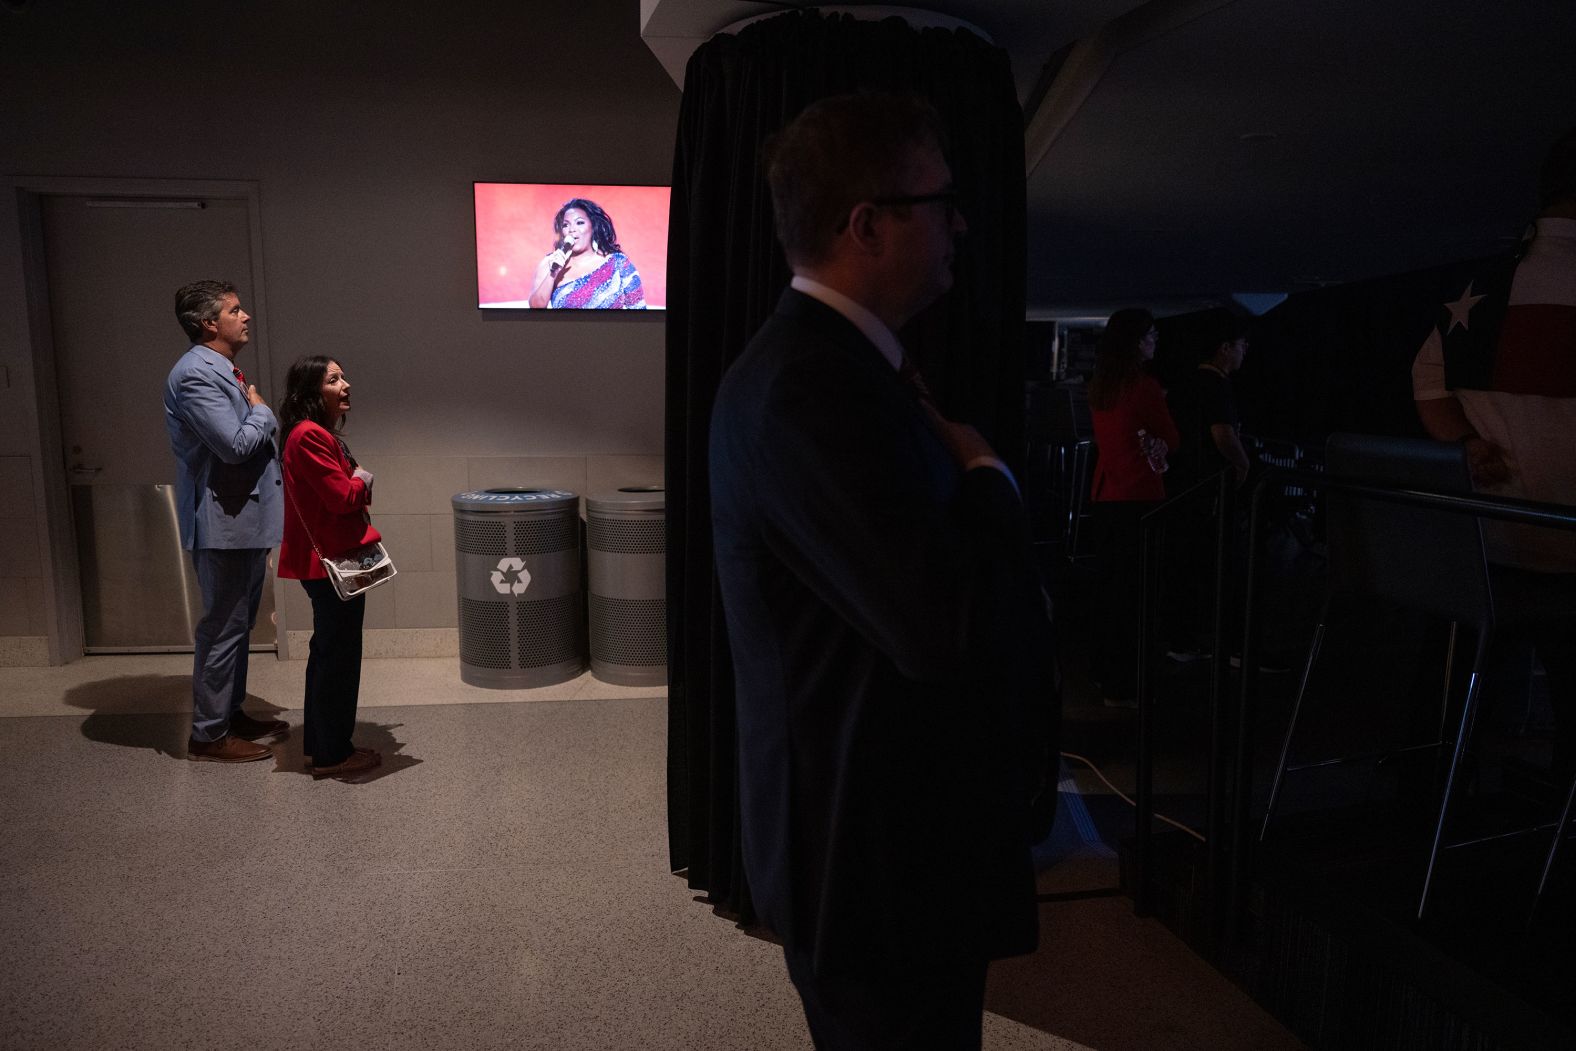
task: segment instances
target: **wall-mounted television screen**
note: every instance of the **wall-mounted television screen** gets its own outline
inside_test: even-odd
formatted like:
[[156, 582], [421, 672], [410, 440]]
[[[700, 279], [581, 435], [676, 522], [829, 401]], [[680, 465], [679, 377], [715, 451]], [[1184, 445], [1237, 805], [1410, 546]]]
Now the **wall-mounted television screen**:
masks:
[[664, 309], [666, 301], [666, 260], [669, 189], [663, 186], [491, 183], [474, 183], [478, 302], [480, 308], [533, 309]]

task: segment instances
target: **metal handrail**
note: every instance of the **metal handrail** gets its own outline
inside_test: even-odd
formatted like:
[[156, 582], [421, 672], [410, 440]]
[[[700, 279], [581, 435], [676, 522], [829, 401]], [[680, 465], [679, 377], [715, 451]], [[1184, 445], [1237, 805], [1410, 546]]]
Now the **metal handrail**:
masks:
[[1175, 495], [1167, 497], [1164, 501], [1141, 516], [1140, 523], [1171, 514], [1174, 507], [1190, 502], [1200, 493], [1206, 490], [1218, 487], [1220, 478], [1232, 472], [1233, 468], [1227, 467], [1216, 474], [1210, 475], [1198, 481]]
[[[1338, 491], [1383, 501], [1563, 529], [1576, 529], [1576, 507], [1504, 497], [1430, 491], [1396, 486], [1381, 480], [1332, 475], [1302, 468], [1271, 467], [1257, 479], [1252, 492], [1241, 653], [1242, 667], [1234, 748], [1228, 750], [1224, 678], [1227, 663], [1220, 651], [1212, 662], [1209, 702], [1210, 729], [1206, 787], [1206, 899], [1222, 923], [1208, 926], [1228, 946], [1236, 940], [1244, 900], [1248, 818], [1251, 801], [1252, 692], [1257, 680], [1258, 608], [1265, 494], [1292, 484], [1311, 491]], [[1148, 877], [1152, 863], [1152, 826], [1154, 817], [1152, 688], [1155, 658], [1152, 637], [1157, 561], [1154, 534], [1177, 514], [1180, 507], [1196, 502], [1204, 492], [1218, 493], [1213, 630], [1216, 651], [1224, 650], [1227, 552], [1236, 486], [1229, 468], [1182, 491], [1141, 516], [1140, 664], [1138, 670], [1139, 730], [1135, 819], [1134, 909], [1139, 915], [1151, 914], [1153, 901]], [[1225, 908], [1220, 908], [1221, 872], [1225, 872]]]
[[[1250, 511], [1237, 724], [1231, 798], [1229, 863], [1224, 939], [1227, 946], [1237, 943], [1245, 907], [1252, 782], [1253, 707], [1250, 702], [1258, 675], [1256, 656], [1260, 626], [1257, 607], [1266, 494], [1272, 485], [1300, 484], [1322, 492], [1342, 492], [1386, 502], [1561, 529], [1576, 530], [1576, 506], [1503, 497], [1433, 491], [1392, 485], [1380, 480], [1333, 475], [1301, 469], [1275, 467], [1266, 471], [1253, 488]], [[1225, 756], [1212, 756], [1212, 766], [1221, 764]]]
[[[1139, 915], [1149, 915], [1153, 910], [1148, 877], [1152, 861], [1153, 789], [1153, 690], [1155, 656], [1152, 637], [1158, 560], [1155, 551], [1155, 534], [1168, 521], [1175, 518], [1179, 508], [1196, 503], [1204, 493], [1219, 500], [1215, 557], [1215, 598], [1213, 610], [1213, 637], [1218, 650], [1224, 622], [1224, 568], [1235, 476], [1230, 467], [1197, 482], [1169, 498], [1140, 517], [1140, 554], [1141, 562], [1137, 684], [1138, 718], [1138, 753], [1136, 761], [1135, 814], [1134, 910]], [[1214, 763], [1207, 768], [1205, 840], [1211, 879], [1218, 864], [1221, 823], [1224, 819], [1224, 799]], [[1212, 663], [1209, 711], [1212, 755], [1224, 747], [1225, 725], [1221, 691], [1223, 683], [1222, 660]]]

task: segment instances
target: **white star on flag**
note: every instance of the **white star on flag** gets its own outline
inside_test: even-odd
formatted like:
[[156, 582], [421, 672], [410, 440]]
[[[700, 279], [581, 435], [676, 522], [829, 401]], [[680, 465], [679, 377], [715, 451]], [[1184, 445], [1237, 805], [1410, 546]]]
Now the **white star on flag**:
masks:
[[1446, 336], [1458, 325], [1464, 329], [1469, 329], [1468, 316], [1472, 308], [1486, 296], [1472, 294], [1472, 281], [1468, 285], [1460, 299], [1454, 302], [1443, 304], [1450, 313], [1451, 319], [1446, 331]]

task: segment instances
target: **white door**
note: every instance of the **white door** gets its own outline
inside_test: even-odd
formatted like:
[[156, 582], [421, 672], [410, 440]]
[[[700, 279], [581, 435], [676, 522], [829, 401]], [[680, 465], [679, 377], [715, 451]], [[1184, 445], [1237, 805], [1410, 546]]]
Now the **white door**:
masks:
[[[88, 652], [189, 649], [200, 602], [188, 555], [180, 549], [173, 497], [176, 468], [165, 428], [161, 394], [168, 371], [189, 345], [174, 315], [175, 289], [194, 280], [213, 278], [235, 282], [244, 305], [252, 306], [250, 224], [246, 200], [208, 199], [160, 200], [50, 195], [42, 199], [43, 232], [64, 449], [81, 565], [85, 647]], [[265, 318], [252, 322], [254, 339], [236, 364], [266, 391], [267, 370], [259, 359]], [[252, 639], [253, 648], [273, 648], [272, 587], [268, 587]]]

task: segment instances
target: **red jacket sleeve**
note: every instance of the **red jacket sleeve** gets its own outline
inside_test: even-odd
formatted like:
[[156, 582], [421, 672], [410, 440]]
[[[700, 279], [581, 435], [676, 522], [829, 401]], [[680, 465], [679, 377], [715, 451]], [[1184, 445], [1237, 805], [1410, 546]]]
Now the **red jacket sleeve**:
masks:
[[1167, 406], [1164, 391], [1156, 380], [1151, 377], [1141, 383], [1141, 399], [1138, 408], [1142, 426], [1155, 436], [1164, 441], [1169, 449], [1174, 450], [1180, 447], [1180, 434]]

